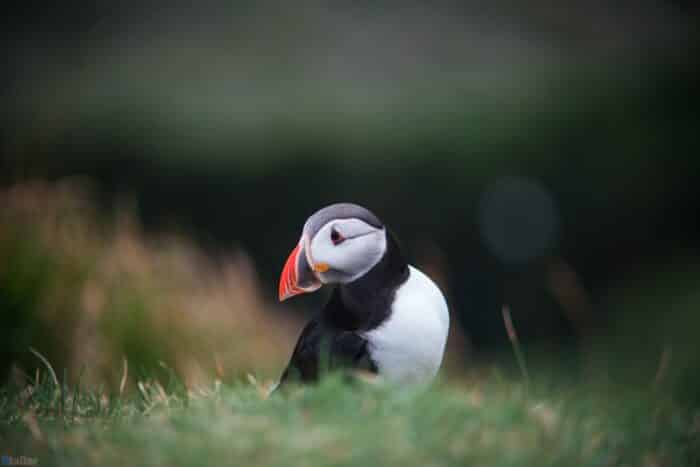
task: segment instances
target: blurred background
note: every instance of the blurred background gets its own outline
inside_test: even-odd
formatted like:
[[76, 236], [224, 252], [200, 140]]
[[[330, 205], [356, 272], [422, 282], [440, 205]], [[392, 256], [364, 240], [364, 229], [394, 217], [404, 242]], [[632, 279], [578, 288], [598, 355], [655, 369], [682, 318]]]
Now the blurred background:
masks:
[[516, 368], [500, 309], [509, 305], [531, 372], [563, 372], [574, 381], [592, 377], [647, 386], [661, 383], [696, 402], [700, 393], [700, 317], [700, 159], [698, 155], [699, 9], [695, 1], [536, 1], [452, 2], [429, 5], [416, 2], [119, 2], [25, 3], [7, 7], [1, 20], [6, 50], [0, 89], [2, 127], [0, 185], [0, 378], [30, 377], [41, 363], [27, 349], [39, 350], [67, 378], [119, 384], [125, 359], [134, 377], [175, 372], [189, 385], [215, 377], [230, 380], [250, 372], [274, 379], [279, 373], [308, 314], [323, 303], [323, 293], [276, 304], [277, 277], [308, 216], [331, 202], [352, 201], [369, 207], [396, 232], [410, 259], [439, 282], [449, 299], [453, 323], [445, 372], [454, 379], [489, 365]]

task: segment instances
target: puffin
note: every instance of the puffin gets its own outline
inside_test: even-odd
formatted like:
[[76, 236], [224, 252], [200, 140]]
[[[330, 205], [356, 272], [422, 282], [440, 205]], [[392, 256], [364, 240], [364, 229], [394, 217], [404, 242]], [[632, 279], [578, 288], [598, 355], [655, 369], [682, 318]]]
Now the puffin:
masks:
[[368, 209], [353, 203], [337, 203], [318, 210], [304, 224], [300, 240], [284, 264], [279, 283], [279, 300], [283, 301], [300, 294], [313, 292], [325, 285], [334, 286], [329, 299], [302, 330], [287, 366], [273, 390], [291, 381], [302, 383], [315, 383], [324, 372], [333, 370], [373, 373], [381, 380], [396, 384], [428, 384], [434, 379], [441, 365], [449, 328], [448, 305], [439, 287], [425, 274], [407, 262], [393, 233]]

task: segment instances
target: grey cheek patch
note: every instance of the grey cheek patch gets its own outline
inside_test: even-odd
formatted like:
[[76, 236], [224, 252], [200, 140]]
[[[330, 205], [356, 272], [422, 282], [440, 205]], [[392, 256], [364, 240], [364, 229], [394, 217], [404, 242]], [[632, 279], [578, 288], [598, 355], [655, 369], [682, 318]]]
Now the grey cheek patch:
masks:
[[307, 260], [307, 258], [303, 247], [298, 256], [297, 263], [297, 285], [302, 288], [308, 288], [318, 284], [318, 280], [313, 271]]

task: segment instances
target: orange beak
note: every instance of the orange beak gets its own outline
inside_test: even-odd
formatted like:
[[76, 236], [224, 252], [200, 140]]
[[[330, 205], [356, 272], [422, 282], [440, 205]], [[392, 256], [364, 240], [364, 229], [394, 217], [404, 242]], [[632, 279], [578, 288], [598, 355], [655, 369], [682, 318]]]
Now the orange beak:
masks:
[[316, 274], [308, 259], [305, 249], [306, 238], [303, 238], [290, 254], [285, 264], [281, 274], [279, 285], [279, 300], [283, 301], [293, 296], [314, 291], [321, 287], [322, 283]]

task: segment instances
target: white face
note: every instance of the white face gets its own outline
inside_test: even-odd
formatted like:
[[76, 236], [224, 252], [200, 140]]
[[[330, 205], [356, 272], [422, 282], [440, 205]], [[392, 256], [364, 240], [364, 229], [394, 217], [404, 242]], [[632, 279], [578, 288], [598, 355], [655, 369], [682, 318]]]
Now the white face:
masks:
[[[310, 241], [306, 249], [308, 262], [317, 267], [316, 271], [320, 280], [324, 283], [346, 283], [351, 282], [365, 274], [380, 261], [386, 250], [386, 233], [384, 229], [372, 226], [357, 218], [342, 219], [332, 220], [322, 226]], [[321, 273], [318, 269], [325, 269], [327, 265], [327, 271]]]

